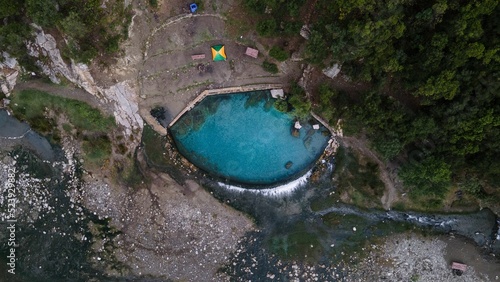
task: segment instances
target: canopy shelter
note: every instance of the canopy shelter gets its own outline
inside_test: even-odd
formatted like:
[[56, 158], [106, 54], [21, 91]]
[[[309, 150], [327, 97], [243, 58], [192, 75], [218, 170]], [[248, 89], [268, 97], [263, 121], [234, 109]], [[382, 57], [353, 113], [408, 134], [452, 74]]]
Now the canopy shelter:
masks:
[[215, 45], [211, 47], [213, 61], [224, 61], [228, 58], [227, 57], [225, 53], [224, 45], [220, 44], [221, 45]]

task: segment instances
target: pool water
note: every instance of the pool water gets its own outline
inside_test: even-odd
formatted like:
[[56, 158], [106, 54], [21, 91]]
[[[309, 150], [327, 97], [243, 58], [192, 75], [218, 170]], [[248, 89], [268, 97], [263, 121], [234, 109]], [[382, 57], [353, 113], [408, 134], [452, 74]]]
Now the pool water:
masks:
[[326, 128], [320, 125], [320, 129], [314, 130], [311, 124], [320, 124], [311, 118], [311, 122], [301, 122], [300, 137], [292, 136], [291, 129], [295, 121], [292, 115], [278, 111], [273, 107], [274, 100], [267, 91], [259, 91], [234, 94], [211, 96], [207, 97], [194, 108], [179, 119], [170, 129], [178, 149], [187, 159], [200, 168], [214, 175], [236, 183], [256, 185], [269, 185], [297, 177], [306, 172], [322, 154], [330, 136]]

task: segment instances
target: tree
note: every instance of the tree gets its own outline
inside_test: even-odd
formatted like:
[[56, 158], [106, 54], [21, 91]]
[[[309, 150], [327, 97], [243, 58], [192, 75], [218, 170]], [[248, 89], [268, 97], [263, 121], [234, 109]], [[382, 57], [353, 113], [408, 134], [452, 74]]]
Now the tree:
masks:
[[310, 101], [305, 97], [305, 93], [303, 89], [299, 86], [297, 84], [293, 84], [291, 88], [291, 94], [288, 101], [292, 106], [294, 110], [293, 112], [296, 117], [300, 119], [303, 119], [310, 115], [311, 108], [312, 106]]
[[416, 92], [416, 95], [421, 96], [425, 96], [435, 100], [444, 98], [450, 100], [456, 95], [459, 90], [460, 83], [456, 80], [454, 71], [444, 71], [437, 76], [429, 78], [426, 83], [420, 86]]
[[270, 18], [268, 19], [262, 20], [257, 23], [256, 29], [259, 35], [264, 36], [270, 36], [275, 34], [277, 29], [277, 24], [275, 19], [274, 18]]
[[60, 24], [64, 33], [69, 36], [75, 39], [79, 39], [84, 37], [88, 35], [87, 34], [88, 29], [84, 22], [80, 19], [80, 15], [72, 11], [71, 11], [68, 16], [63, 19]]
[[263, 69], [271, 73], [275, 74], [279, 72], [277, 65], [273, 63], [271, 63], [266, 60], [267, 61], [264, 61], [262, 65]]
[[429, 194], [435, 196], [443, 196], [447, 190], [451, 182], [451, 167], [444, 160], [429, 156], [423, 159], [419, 162], [412, 163], [404, 165], [400, 171], [399, 174], [405, 185], [412, 188], [412, 193], [419, 195], [424, 195]]
[[56, 23], [59, 18], [59, 13], [58, 15], [57, 7], [58, 3], [54, 0], [26, 0], [26, 8], [27, 14], [35, 23], [40, 25], [43, 27], [52, 27]]
[[269, 54], [270, 56], [279, 61], [284, 61], [288, 59], [288, 53], [284, 50], [276, 46], [274, 46], [270, 49]]

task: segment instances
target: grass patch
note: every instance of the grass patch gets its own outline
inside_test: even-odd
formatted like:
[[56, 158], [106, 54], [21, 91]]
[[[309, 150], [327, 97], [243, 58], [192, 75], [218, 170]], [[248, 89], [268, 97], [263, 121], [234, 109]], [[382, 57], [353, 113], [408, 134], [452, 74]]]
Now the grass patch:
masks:
[[63, 114], [67, 116], [71, 124], [79, 131], [87, 131], [105, 133], [115, 126], [114, 117], [106, 117], [102, 115], [100, 111], [80, 101], [63, 98], [51, 95], [45, 92], [37, 90], [24, 90], [14, 94], [12, 101], [12, 108], [17, 118], [26, 121], [36, 129], [43, 133], [47, 133], [53, 125], [50, 120], [48, 120], [44, 117], [46, 108], [53, 110], [58, 114]]
[[92, 166], [101, 166], [106, 160], [110, 158], [112, 150], [111, 140], [105, 135], [100, 135], [96, 136], [83, 136], [82, 149], [84, 153], [83, 156], [85, 163], [89, 164]]
[[[12, 101], [12, 108], [16, 117], [21, 120], [28, 122], [33, 129], [47, 136], [54, 142], [59, 143], [61, 139], [62, 132], [58, 129], [56, 120], [58, 116], [62, 115], [68, 119], [69, 123], [62, 124], [62, 128], [65, 133], [72, 135], [75, 129], [75, 137], [81, 140], [83, 158], [87, 166], [94, 167], [100, 167], [110, 158], [112, 151], [112, 145], [110, 140], [106, 134], [115, 127], [114, 118], [102, 115], [100, 111], [80, 101], [58, 97], [42, 91], [34, 90], [24, 90], [14, 94]], [[48, 110], [55, 113], [55, 117], [46, 118], [46, 112]]]

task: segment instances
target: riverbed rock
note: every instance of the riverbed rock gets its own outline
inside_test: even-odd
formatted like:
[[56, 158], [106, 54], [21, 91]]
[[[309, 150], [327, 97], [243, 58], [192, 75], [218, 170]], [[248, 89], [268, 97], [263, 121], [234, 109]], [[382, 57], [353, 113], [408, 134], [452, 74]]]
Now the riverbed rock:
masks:
[[292, 128], [291, 133], [292, 136], [298, 138], [300, 137], [300, 131], [297, 129], [296, 128]]
[[286, 170], [287, 169], [290, 169], [292, 167], [293, 163], [292, 161], [288, 161], [285, 165]]

